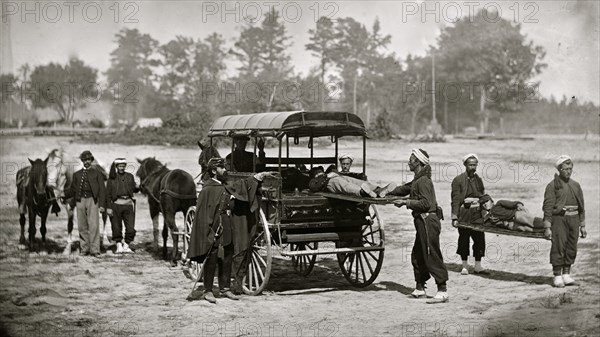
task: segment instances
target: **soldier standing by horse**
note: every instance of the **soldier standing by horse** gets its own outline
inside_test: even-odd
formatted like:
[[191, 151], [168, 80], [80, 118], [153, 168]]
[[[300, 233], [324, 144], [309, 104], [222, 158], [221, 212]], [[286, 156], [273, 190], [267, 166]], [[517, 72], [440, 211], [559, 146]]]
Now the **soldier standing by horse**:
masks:
[[106, 201], [104, 179], [103, 174], [92, 166], [94, 158], [90, 151], [85, 150], [80, 156], [80, 159], [83, 163], [84, 167], [73, 174], [73, 181], [67, 197], [72, 197], [70, 204], [72, 208], [77, 207], [78, 230], [80, 235], [80, 246], [82, 255], [91, 255], [97, 258], [100, 254], [99, 212], [105, 212]]

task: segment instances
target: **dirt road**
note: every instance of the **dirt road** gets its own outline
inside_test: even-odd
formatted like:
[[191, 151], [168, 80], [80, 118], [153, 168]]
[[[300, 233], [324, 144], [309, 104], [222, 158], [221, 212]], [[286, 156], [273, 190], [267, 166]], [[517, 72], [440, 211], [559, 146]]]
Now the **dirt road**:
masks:
[[[599, 139], [585, 141], [580, 137], [539, 137], [534, 141], [488, 141], [454, 140], [438, 144], [410, 144], [397, 141], [369, 143], [367, 173], [371, 180], [403, 182], [412, 179], [406, 164], [411, 147], [425, 148], [431, 155], [437, 197], [447, 216], [440, 239], [445, 260], [450, 272], [449, 290], [450, 302], [442, 305], [429, 305], [408, 296], [414, 285], [410, 256], [414, 234], [411, 215], [405, 210], [389, 206], [378, 208], [385, 223], [386, 247], [383, 269], [374, 284], [364, 289], [350, 287], [340, 272], [335, 256], [318, 258], [316, 268], [308, 277], [296, 276], [289, 260], [276, 258], [268, 288], [261, 296], [245, 297], [240, 301], [219, 300], [217, 305], [185, 301], [193, 283], [179, 267], [171, 267], [150, 249], [152, 227], [146, 201], [138, 196], [136, 255], [114, 256], [110, 250], [99, 259], [61, 255], [66, 243], [66, 220], [64, 212], [57, 218], [52, 214], [48, 223], [49, 255], [30, 253], [17, 245], [19, 228], [14, 182], [15, 168], [27, 164], [27, 159], [45, 156], [50, 148], [63, 145], [74, 162], [81, 150], [90, 149], [105, 165], [115, 157], [140, 158], [153, 155], [173, 168], [181, 168], [196, 176], [198, 150], [164, 147], [81, 144], [66, 138], [2, 137], [2, 169], [0, 215], [0, 335], [25, 336], [381, 336], [600, 336], [599, 212]], [[586, 197], [588, 238], [579, 242], [579, 252], [573, 273], [581, 285], [562, 289], [551, 288], [551, 268], [548, 261], [550, 242], [543, 240], [488, 234], [485, 266], [491, 271], [491, 275], [460, 275], [460, 259], [455, 253], [458, 234], [449, 221], [451, 179], [462, 170], [460, 159], [465, 152], [478, 152], [482, 162], [479, 169], [489, 194], [498, 198], [519, 200], [540, 216], [544, 188], [554, 173], [552, 159], [565, 152], [575, 159], [574, 178], [580, 182]], [[339, 145], [345, 152], [360, 154], [360, 142], [346, 141]], [[317, 148], [315, 153], [331, 153], [332, 148]], [[431, 280], [430, 289], [436, 289]]]

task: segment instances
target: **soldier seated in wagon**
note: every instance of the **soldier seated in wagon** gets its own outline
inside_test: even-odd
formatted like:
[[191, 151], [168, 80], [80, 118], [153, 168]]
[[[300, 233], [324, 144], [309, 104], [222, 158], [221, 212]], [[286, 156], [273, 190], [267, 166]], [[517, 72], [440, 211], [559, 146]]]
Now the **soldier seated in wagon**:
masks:
[[247, 142], [251, 139], [247, 136], [236, 136], [233, 138], [234, 148], [232, 152], [226, 156], [225, 160], [227, 169], [232, 171], [243, 172], [254, 172], [253, 166], [256, 161], [256, 172], [264, 171], [265, 167], [263, 160], [265, 156], [264, 148], [265, 144], [262, 138], [258, 141], [257, 145], [259, 152], [258, 158], [253, 152], [246, 151]]

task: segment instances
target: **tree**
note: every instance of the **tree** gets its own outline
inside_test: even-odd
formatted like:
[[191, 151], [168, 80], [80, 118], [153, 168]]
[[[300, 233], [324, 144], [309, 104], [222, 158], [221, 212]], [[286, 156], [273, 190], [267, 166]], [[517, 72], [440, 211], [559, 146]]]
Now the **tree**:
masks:
[[72, 122], [75, 111], [84, 107], [87, 102], [94, 101], [98, 95], [97, 88], [97, 70], [86, 65], [80, 60], [76, 58], [71, 58], [65, 66], [55, 63], [51, 63], [44, 66], [37, 66], [30, 75], [31, 82], [34, 88], [38, 88], [40, 91], [37, 97], [29, 97], [33, 106], [37, 108], [43, 108], [47, 107], [54, 108], [59, 114], [63, 122]]
[[444, 28], [438, 40], [438, 47], [439, 63], [444, 71], [455, 80], [463, 83], [472, 82], [478, 83], [480, 100], [479, 109], [481, 116], [481, 132], [487, 132], [490, 109], [485, 108], [493, 94], [493, 104], [489, 105], [498, 110], [506, 109], [506, 104], [511, 98], [510, 93], [520, 86], [525, 86], [527, 80], [540, 73], [546, 65], [541, 62], [545, 55], [543, 48], [539, 46], [534, 46], [533, 42], [526, 42], [525, 36], [521, 33], [519, 24], [513, 24], [509, 21], [501, 18], [496, 22], [491, 22], [490, 17], [497, 15], [481, 9], [472, 20], [464, 19], [458, 21], [455, 25]]
[[285, 26], [278, 12], [273, 10], [264, 19], [260, 27], [248, 26], [242, 29], [240, 36], [229, 53], [235, 56], [241, 62], [240, 73], [235, 80], [242, 90], [242, 103], [236, 103], [238, 111], [270, 111], [274, 109], [286, 109], [291, 108], [292, 104], [282, 96], [282, 89], [288, 85], [288, 81], [293, 80], [293, 67], [289, 65], [290, 57], [285, 51], [291, 44], [287, 41], [291, 38], [287, 35]]
[[250, 27], [243, 28], [238, 39], [235, 43], [233, 48], [228, 52], [237, 58], [241, 65], [238, 69], [240, 72], [240, 76], [252, 78], [255, 77], [261, 66], [261, 46], [259, 42], [261, 38], [261, 28], [249, 26]]
[[[324, 16], [317, 21], [315, 29], [310, 29], [309, 31], [310, 37], [309, 38], [311, 42], [305, 45], [306, 49], [312, 52], [313, 56], [319, 58], [320, 68], [320, 84], [325, 90], [325, 75], [327, 70], [327, 66], [333, 62], [332, 55], [335, 45], [335, 34], [332, 21]], [[321, 101], [321, 109], [324, 110], [325, 97], [324, 90], [321, 90], [319, 97]]]
[[406, 68], [402, 73], [402, 81], [400, 85], [402, 105], [405, 109], [402, 110], [408, 110], [410, 119], [409, 124], [410, 126], [409, 131], [411, 135], [416, 135], [416, 125], [418, 116], [423, 112], [425, 108], [429, 105], [426, 94], [426, 83], [430, 83], [431, 79], [431, 57], [424, 57], [414, 56], [409, 54], [405, 60]]
[[17, 91], [17, 78], [14, 74], [6, 73], [4, 74], [0, 74], [0, 104], [4, 104], [15, 99]]
[[140, 33], [137, 29], [129, 29], [125, 28], [115, 35], [116, 39], [117, 48], [111, 52], [111, 66], [106, 73], [108, 80], [112, 86], [118, 88], [120, 92], [125, 88], [130, 88], [135, 91], [129, 93], [131, 94], [129, 98], [117, 97], [119, 103], [114, 107], [116, 113], [125, 113], [135, 121], [143, 110], [147, 97], [155, 93], [152, 82], [154, 79], [155, 69], [160, 65], [160, 61], [157, 56], [158, 48], [158, 42], [149, 35]]
[[[353, 113], [358, 113], [358, 102], [362, 93], [362, 101], [368, 100], [368, 96], [367, 91], [374, 91], [374, 83], [358, 79], [362, 77], [364, 79], [368, 78], [368, 73], [373, 70], [372, 64], [387, 57], [382, 52], [392, 40], [390, 35], [381, 36], [380, 31], [379, 19], [376, 19], [371, 32], [361, 23], [350, 17], [338, 19], [335, 28], [335, 47], [332, 53], [332, 58], [337, 67], [341, 70], [341, 75], [344, 80], [344, 93], [352, 92], [352, 100], [351, 104], [345, 104], [352, 106]], [[351, 96], [345, 94], [345, 98]]]

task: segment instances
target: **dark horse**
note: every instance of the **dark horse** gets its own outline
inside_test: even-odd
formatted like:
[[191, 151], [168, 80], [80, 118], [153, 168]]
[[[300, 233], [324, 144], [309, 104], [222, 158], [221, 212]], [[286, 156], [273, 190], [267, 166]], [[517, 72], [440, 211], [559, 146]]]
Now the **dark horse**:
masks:
[[136, 173], [140, 180], [140, 188], [142, 193], [147, 195], [149, 204], [150, 213], [153, 224], [154, 248], [158, 251], [158, 214], [163, 213], [164, 223], [162, 234], [163, 238], [163, 258], [167, 259], [167, 248], [166, 244], [168, 235], [168, 227], [171, 231], [173, 246], [173, 253], [171, 259], [171, 266], [177, 265], [178, 247], [178, 235], [176, 234], [178, 231], [175, 221], [175, 214], [181, 211], [185, 215], [189, 207], [196, 205], [196, 185], [191, 175], [183, 170], [177, 169], [171, 170], [154, 158], [149, 158], [138, 160], [140, 166]]
[[20, 169], [17, 173], [16, 179], [17, 191], [17, 199], [20, 213], [20, 217], [19, 221], [21, 226], [20, 243], [25, 244], [24, 230], [26, 221], [25, 216], [25, 211], [27, 210], [29, 221], [29, 249], [34, 250], [35, 245], [36, 223], [36, 216], [39, 216], [41, 220], [40, 232], [42, 237], [42, 245], [45, 249], [46, 237], [46, 221], [52, 201], [47, 190], [47, 182], [48, 176], [47, 165], [48, 159], [45, 160], [37, 159], [33, 161], [29, 159], [31, 166]]
[[198, 163], [201, 167], [201, 177], [200, 181], [203, 182], [208, 179], [207, 168], [208, 161], [212, 158], [222, 158], [216, 148], [211, 145], [205, 145], [200, 141], [196, 142], [201, 150], [201, 152], [199, 156]]

